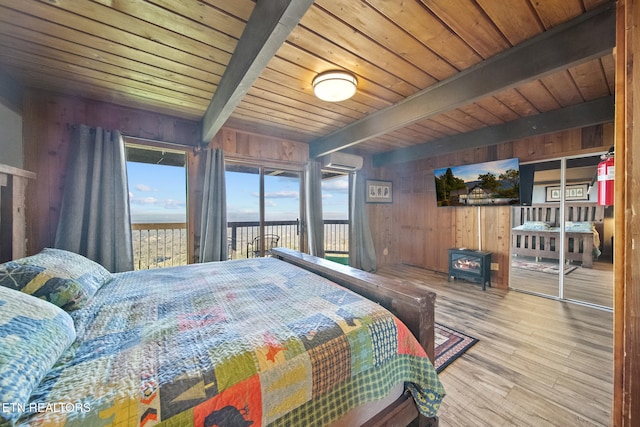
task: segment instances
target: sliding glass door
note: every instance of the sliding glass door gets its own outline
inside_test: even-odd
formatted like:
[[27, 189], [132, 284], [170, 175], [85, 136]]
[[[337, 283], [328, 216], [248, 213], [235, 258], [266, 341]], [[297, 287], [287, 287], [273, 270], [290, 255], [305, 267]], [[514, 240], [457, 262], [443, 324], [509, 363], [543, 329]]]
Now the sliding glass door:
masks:
[[261, 166], [256, 166], [240, 163], [226, 162], [227, 213], [230, 259], [267, 256], [271, 248], [280, 246], [298, 250], [300, 246], [300, 187], [301, 183], [300, 172]]
[[264, 168], [264, 191], [263, 195], [264, 203], [264, 247], [267, 252], [270, 247], [279, 246], [299, 250], [301, 233], [300, 220], [300, 194], [301, 178], [299, 172], [270, 168]]

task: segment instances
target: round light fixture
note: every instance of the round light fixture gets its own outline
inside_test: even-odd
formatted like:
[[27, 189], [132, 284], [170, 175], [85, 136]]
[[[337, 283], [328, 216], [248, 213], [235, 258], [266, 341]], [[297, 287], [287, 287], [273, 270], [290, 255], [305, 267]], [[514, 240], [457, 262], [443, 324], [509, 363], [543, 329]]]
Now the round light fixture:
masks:
[[355, 76], [347, 72], [334, 70], [319, 73], [313, 80], [312, 84], [314, 93], [319, 99], [330, 102], [337, 102], [345, 100], [351, 97], [355, 94], [357, 85], [357, 80]]

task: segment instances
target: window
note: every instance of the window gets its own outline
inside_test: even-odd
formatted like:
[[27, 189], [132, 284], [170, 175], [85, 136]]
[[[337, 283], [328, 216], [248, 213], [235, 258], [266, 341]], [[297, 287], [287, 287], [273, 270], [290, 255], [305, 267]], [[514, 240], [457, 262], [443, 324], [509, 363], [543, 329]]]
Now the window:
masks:
[[328, 172], [323, 172], [322, 187], [322, 196], [323, 214], [325, 237], [325, 258], [348, 265], [349, 237], [349, 178], [347, 174]]
[[187, 264], [188, 255], [187, 246], [187, 210], [185, 153], [181, 151], [156, 148], [127, 143], [126, 148], [128, 178], [134, 253], [134, 266], [136, 270]]

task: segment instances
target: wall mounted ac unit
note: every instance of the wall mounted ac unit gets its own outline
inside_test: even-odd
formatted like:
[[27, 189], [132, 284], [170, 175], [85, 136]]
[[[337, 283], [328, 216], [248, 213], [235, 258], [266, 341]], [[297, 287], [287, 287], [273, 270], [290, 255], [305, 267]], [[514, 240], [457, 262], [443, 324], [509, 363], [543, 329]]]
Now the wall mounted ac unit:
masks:
[[353, 171], [360, 170], [363, 165], [363, 159], [361, 156], [345, 153], [339, 152], [335, 152], [329, 154], [322, 157], [323, 167], [329, 169], [343, 171]]

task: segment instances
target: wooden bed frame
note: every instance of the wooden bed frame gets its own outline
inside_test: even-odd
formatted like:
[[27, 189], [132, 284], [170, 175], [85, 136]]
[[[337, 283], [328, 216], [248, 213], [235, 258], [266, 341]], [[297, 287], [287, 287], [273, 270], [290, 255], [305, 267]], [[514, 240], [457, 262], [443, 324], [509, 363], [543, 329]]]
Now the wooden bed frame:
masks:
[[[285, 248], [273, 248], [272, 256], [327, 278], [376, 302], [389, 310], [402, 320], [423, 346], [433, 363], [435, 361], [434, 342], [434, 315], [435, 293], [420, 288], [409, 282], [385, 278], [353, 268]], [[365, 426], [374, 427], [409, 425], [424, 427], [437, 427], [439, 422], [437, 417], [427, 418], [420, 414], [410, 394], [406, 392], [389, 406], [381, 409]], [[25, 255], [25, 239], [23, 215], [14, 215], [16, 210], [22, 214], [23, 210], [24, 184], [17, 191], [11, 193], [12, 197], [1, 197], [4, 202], [0, 211], [0, 223], [3, 229], [8, 220], [20, 219], [18, 226], [10, 226], [6, 231], [7, 237], [13, 241], [14, 253], [7, 254], [7, 258], [14, 259]], [[14, 168], [2, 167], [0, 171], [0, 187], [5, 187], [12, 179], [5, 179], [5, 175], [9, 175], [33, 179], [36, 175]], [[23, 180], [15, 180], [22, 184]], [[21, 250], [16, 253], [16, 247]]]
[[[513, 220], [514, 228], [528, 221], [540, 221], [548, 223], [554, 229], [548, 230], [522, 230], [512, 229], [511, 238], [511, 254], [535, 257], [537, 261], [539, 258], [560, 259], [560, 226], [564, 222], [560, 220], [560, 208], [558, 204], [539, 204], [541, 205], [524, 206], [513, 208], [514, 216]], [[593, 264], [593, 233], [568, 231], [565, 234], [565, 259], [572, 261], [580, 261], [583, 267], [591, 268]], [[565, 204], [565, 221], [583, 222], [587, 221], [596, 224], [596, 229], [603, 224], [604, 216], [604, 207], [593, 203]]]
[[[418, 287], [410, 282], [386, 278], [360, 270], [296, 251], [284, 248], [273, 248], [272, 256], [324, 277], [374, 301], [386, 308], [403, 321], [425, 349], [432, 362], [435, 362], [434, 321], [435, 293]], [[409, 425], [437, 427], [439, 422], [437, 417], [429, 418], [420, 415], [410, 394], [406, 392], [391, 405], [385, 408], [364, 426], [373, 427]]]

